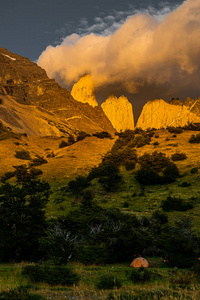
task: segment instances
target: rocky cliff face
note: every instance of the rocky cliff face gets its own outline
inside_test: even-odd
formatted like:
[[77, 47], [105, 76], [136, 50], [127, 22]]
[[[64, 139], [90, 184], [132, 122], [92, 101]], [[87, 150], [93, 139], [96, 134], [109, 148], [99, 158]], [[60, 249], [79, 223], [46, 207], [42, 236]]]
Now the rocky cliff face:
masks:
[[[103, 112], [103, 110], [99, 107], [92, 108], [89, 104], [76, 101], [67, 90], [58, 85], [55, 81], [48, 78], [45, 71], [36, 64], [28, 60], [28, 59], [12, 53], [3, 48], [0, 48], [0, 93], [11, 100], [27, 107], [31, 105], [37, 108], [37, 117], [40, 118], [39, 113], [41, 110], [48, 115], [47, 120], [50, 114], [52, 115], [51, 122], [57, 123], [59, 116], [59, 122], [63, 125], [58, 130], [62, 132], [62, 135], [66, 133], [75, 134], [80, 131], [85, 131], [88, 133], [93, 133], [101, 131], [107, 131], [111, 133], [115, 131], [114, 130], [110, 122]], [[52, 120], [55, 115], [55, 122]]]
[[134, 128], [134, 121], [132, 105], [131, 104], [125, 96], [122, 96], [118, 98], [115, 95], [111, 94], [105, 102], [103, 102], [101, 106], [104, 112], [108, 118], [111, 122], [114, 128], [119, 132], [121, 131], [119, 130], [125, 131], [123, 130], [129, 129], [133, 130]]
[[74, 85], [72, 89], [71, 94], [74, 99], [83, 103], [87, 103], [93, 107], [98, 106], [98, 104], [96, 98], [95, 89], [94, 84], [92, 80], [91, 75], [88, 74], [80, 78], [80, 80], [76, 83]]
[[169, 126], [177, 127], [186, 125], [192, 122], [200, 122], [200, 100], [192, 100], [189, 98], [187, 98], [184, 104], [181, 101], [173, 100], [170, 102], [166, 102], [161, 99], [157, 99], [152, 101], [148, 101], [144, 106], [140, 116], [137, 123], [137, 127], [141, 127], [142, 129], [153, 128], [165, 128]]

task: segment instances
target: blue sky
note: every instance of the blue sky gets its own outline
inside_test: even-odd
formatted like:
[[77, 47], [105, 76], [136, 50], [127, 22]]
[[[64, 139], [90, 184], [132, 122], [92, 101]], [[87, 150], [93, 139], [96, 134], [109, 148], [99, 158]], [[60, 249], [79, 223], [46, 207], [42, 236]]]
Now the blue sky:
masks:
[[[0, 10], [0, 35], [1, 47], [6, 48], [10, 51], [29, 58], [31, 60], [35, 61], [48, 45], [56, 45], [60, 43], [63, 38], [73, 33], [86, 34], [92, 30], [97, 34], [101, 33], [101, 28], [105, 35], [106, 23], [111, 30], [115, 30], [115, 27], [111, 28], [111, 23], [114, 22], [119, 24], [125, 20], [127, 16], [138, 10], [150, 8], [160, 9], [164, 7], [175, 5], [184, 2], [179, 0], [170, 0], [170, 2], [155, 0], [97, 0], [13, 0], [1, 1]], [[100, 25], [102, 18], [106, 22], [102, 28]]]

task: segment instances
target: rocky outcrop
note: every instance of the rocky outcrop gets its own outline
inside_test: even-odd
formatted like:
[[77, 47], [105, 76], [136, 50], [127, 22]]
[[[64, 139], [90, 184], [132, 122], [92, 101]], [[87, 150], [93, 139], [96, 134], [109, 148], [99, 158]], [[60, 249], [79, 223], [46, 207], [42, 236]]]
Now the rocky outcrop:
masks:
[[137, 123], [137, 127], [141, 127], [142, 129], [153, 128], [165, 128], [169, 126], [177, 127], [186, 125], [191, 122], [195, 123], [196, 122], [200, 123], [200, 111], [199, 109], [200, 105], [199, 100], [191, 100], [189, 97], [183, 104], [181, 101], [173, 100], [171, 102], [167, 102], [161, 99], [157, 99], [152, 101], [148, 101], [143, 108], [140, 116]]
[[80, 80], [76, 83], [74, 85], [71, 91], [71, 94], [74, 99], [83, 103], [87, 103], [93, 107], [98, 106], [98, 104], [96, 98], [94, 83], [93, 83], [91, 75], [87, 74], [80, 78]]
[[[84, 131], [88, 133], [93, 133], [101, 131], [107, 131], [113, 134], [114, 130], [110, 122], [100, 107], [96, 107], [94, 108], [87, 103], [82, 103], [75, 100], [73, 98], [68, 90], [63, 88], [54, 80], [47, 77], [46, 72], [35, 63], [32, 62], [28, 59], [12, 53], [3, 48], [0, 48], [0, 93], [6, 97], [11, 97], [13, 101], [14, 101], [25, 106], [35, 106], [37, 109], [37, 114], [39, 110], [52, 116], [51, 122], [57, 123], [58, 118], [63, 127], [59, 129], [63, 135], [70, 133], [76, 135], [79, 131]], [[53, 117], [55, 117], [55, 122], [53, 121]]]
[[133, 130], [134, 128], [134, 119], [132, 106], [131, 104], [125, 96], [122, 96], [118, 98], [113, 94], [111, 94], [105, 102], [103, 102], [101, 106], [104, 112], [108, 118], [111, 122], [113, 126], [118, 132], [123, 131], [127, 129], [129, 129]]

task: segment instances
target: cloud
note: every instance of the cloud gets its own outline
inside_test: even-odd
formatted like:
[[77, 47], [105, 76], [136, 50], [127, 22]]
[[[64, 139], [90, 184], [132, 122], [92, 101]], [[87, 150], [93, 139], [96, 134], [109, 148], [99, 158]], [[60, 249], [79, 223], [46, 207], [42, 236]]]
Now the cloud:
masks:
[[164, 86], [171, 90], [180, 90], [189, 87], [200, 92], [199, 86], [200, 70], [200, 21], [199, 17], [200, 13], [200, 0], [186, 0], [182, 5], [173, 9], [168, 5], [164, 6], [158, 11], [152, 8], [147, 10], [139, 11], [128, 17], [126, 12], [115, 12], [111, 15], [107, 16], [95, 17], [95, 25], [89, 26], [87, 20], [81, 20], [83, 30], [77, 34], [73, 34], [63, 39], [62, 43], [56, 47], [48, 46], [38, 59], [38, 64], [46, 70], [49, 77], [59, 79], [61, 84], [68, 87], [83, 75], [87, 73], [91, 74], [96, 86], [101, 87], [109, 84], [122, 86], [124, 90], [133, 93], [146, 86]]

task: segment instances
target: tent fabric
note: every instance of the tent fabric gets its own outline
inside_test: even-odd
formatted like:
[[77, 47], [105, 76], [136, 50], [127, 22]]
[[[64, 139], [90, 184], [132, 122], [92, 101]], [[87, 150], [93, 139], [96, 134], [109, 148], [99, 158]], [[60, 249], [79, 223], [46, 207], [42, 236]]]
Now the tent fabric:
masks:
[[139, 258], [135, 258], [130, 265], [131, 266], [137, 268], [143, 267], [148, 268], [148, 264], [147, 260], [141, 257], [137, 257]]

